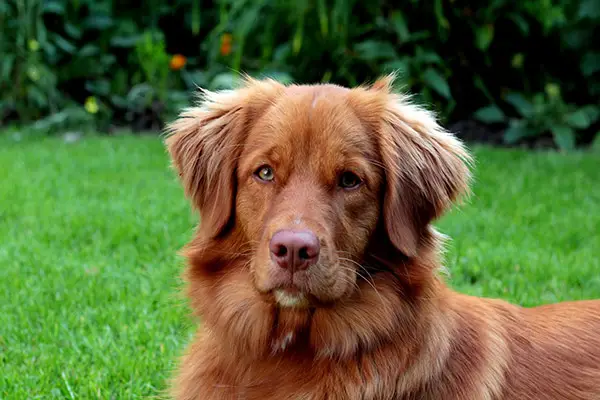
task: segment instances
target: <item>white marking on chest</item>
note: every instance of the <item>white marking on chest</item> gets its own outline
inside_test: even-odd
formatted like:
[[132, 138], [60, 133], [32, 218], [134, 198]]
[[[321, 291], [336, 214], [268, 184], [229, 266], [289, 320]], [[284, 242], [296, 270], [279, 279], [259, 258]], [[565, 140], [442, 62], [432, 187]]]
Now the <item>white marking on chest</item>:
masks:
[[292, 332], [288, 332], [288, 333], [278, 340], [273, 343], [273, 352], [284, 351], [290, 343], [292, 343], [294, 337], [294, 333]]

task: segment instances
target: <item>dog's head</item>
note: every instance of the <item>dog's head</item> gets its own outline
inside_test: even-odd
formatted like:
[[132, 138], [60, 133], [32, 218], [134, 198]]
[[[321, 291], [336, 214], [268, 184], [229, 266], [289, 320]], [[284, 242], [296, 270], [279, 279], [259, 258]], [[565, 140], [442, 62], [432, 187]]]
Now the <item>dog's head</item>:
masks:
[[283, 85], [271, 80], [259, 81], [248, 79], [241, 88], [231, 91], [205, 94], [200, 106], [187, 110], [170, 127], [171, 134], [167, 140], [168, 149], [188, 195], [201, 214], [200, 236], [205, 243], [212, 240], [217, 248], [229, 239], [237, 244], [228, 248], [227, 257], [245, 260], [235, 268], [247, 268], [256, 291], [281, 307], [319, 306], [352, 296], [361, 279], [372, 273], [370, 258], [385, 258], [381, 251], [395, 252], [408, 259], [417, 258], [431, 242], [429, 224], [441, 215], [468, 186], [468, 154], [458, 140], [439, 126], [430, 112], [410, 103], [406, 97], [391, 92], [392, 78], [386, 77], [367, 87], [348, 89], [333, 85]]

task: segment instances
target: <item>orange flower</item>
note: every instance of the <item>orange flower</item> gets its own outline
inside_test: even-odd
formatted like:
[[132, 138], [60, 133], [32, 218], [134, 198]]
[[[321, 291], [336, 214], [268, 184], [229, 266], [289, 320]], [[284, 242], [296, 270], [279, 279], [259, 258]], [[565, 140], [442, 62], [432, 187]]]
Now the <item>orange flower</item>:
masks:
[[228, 33], [226, 33], [221, 36], [220, 53], [221, 55], [226, 56], [230, 54], [232, 49], [232, 35]]
[[179, 70], [185, 66], [187, 60], [186, 57], [180, 54], [173, 55], [170, 61], [170, 68], [175, 71]]

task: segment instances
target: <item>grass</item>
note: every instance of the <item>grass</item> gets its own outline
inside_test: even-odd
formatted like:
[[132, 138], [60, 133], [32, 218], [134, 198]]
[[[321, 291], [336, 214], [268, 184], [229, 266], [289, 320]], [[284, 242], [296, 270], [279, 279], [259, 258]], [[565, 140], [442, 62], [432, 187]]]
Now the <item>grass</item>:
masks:
[[[191, 236], [195, 219], [171, 170], [160, 141], [152, 137], [89, 138], [69, 145], [57, 139], [20, 142], [0, 141], [0, 336], [0, 399], [48, 398], [85, 399], [125, 399], [159, 396], [181, 351], [194, 329], [188, 308], [178, 292], [182, 262], [175, 253]], [[528, 306], [562, 300], [600, 297], [600, 178], [597, 155], [578, 153], [567, 155], [477, 148], [475, 194], [467, 205], [452, 212], [436, 225], [451, 238], [446, 259], [451, 275], [450, 284], [459, 290], [471, 294], [503, 298]]]

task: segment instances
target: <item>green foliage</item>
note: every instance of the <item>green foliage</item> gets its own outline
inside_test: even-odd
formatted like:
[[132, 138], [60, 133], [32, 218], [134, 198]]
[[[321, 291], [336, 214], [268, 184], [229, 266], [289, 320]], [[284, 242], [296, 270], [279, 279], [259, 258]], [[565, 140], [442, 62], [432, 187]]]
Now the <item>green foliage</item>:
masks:
[[17, 113], [21, 118], [30, 121], [52, 112], [56, 112], [61, 105], [61, 98], [57, 89], [57, 78], [56, 73], [48, 64], [44, 62], [43, 47], [49, 39], [47, 31], [42, 19], [42, 1], [17, 1], [13, 4], [5, 2], [0, 3], [0, 25], [1, 29], [0, 52], [2, 56], [0, 60], [0, 122], [3, 115], [11, 110]]
[[167, 85], [169, 76], [169, 55], [166, 53], [164, 40], [161, 33], [146, 32], [143, 36], [142, 40], [138, 40], [135, 47], [135, 53], [140, 67], [143, 74], [143, 79], [147, 82], [154, 82], [153, 86], [156, 88], [156, 95], [159, 99], [166, 100]]
[[[440, 112], [447, 123], [471, 118], [510, 129], [506, 136], [519, 139], [551, 133], [563, 148], [591, 142], [600, 125], [594, 120], [586, 127], [565, 123], [566, 115], [589, 104], [600, 104], [600, 41], [594, 40], [600, 20], [600, 3], [596, 0], [544, 0], [533, 2], [494, 0], [476, 7], [447, 0], [412, 0], [401, 4], [388, 1], [328, 0], [286, 1], [219, 0], [210, 4], [187, 0], [136, 3], [101, 0], [8, 0], [0, 3], [1, 60], [0, 121], [31, 122], [60, 111], [80, 107], [91, 97], [100, 105], [91, 121], [102, 126], [126, 123], [142, 128], [157, 128], [173, 116], [198, 86], [214, 90], [235, 87], [242, 72], [257, 76], [272, 76], [287, 82], [329, 82], [353, 86], [371, 80], [384, 73], [397, 72], [401, 86]], [[543, 126], [527, 117], [509, 100], [518, 95], [536, 109], [535, 115], [553, 115], [553, 120], [562, 121], [560, 127]], [[560, 87], [561, 101], [550, 101], [544, 90], [549, 82]], [[172, 60], [185, 55], [183, 65], [173, 65]], [[525, 129], [528, 133], [520, 136], [513, 132]]]
[[559, 148], [563, 150], [571, 150], [575, 148], [577, 140], [577, 133], [588, 128], [598, 121], [600, 114], [600, 106], [591, 104], [583, 106], [565, 103], [561, 96], [559, 87], [550, 83], [546, 88], [546, 93], [536, 93], [530, 101], [518, 93], [510, 93], [505, 96], [504, 100], [512, 106], [514, 110], [519, 116], [514, 118], [507, 117], [501, 109], [495, 105], [483, 107], [475, 113], [475, 117], [484, 123], [497, 123], [508, 122], [508, 127], [504, 132], [504, 139], [506, 143], [513, 144], [525, 138], [550, 134]]
[[156, 27], [161, 15], [168, 11], [154, 1], [140, 9], [136, 6], [118, 7], [113, 2], [86, 0], [74, 2], [59, 0], [42, 1], [36, 0], [9, 0], [0, 3], [0, 30], [2, 37], [0, 48], [5, 56], [0, 62], [1, 91], [0, 96], [0, 123], [17, 120], [23, 123], [35, 123], [31, 126], [46, 131], [95, 128], [106, 129], [113, 123], [137, 123], [139, 129], [160, 128], [165, 120], [173, 116], [176, 108], [188, 103], [187, 95], [180, 94], [185, 85], [178, 72], [169, 70], [170, 55], [166, 50], [165, 34]]

